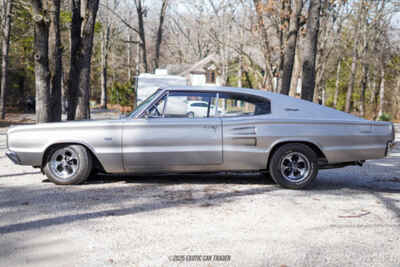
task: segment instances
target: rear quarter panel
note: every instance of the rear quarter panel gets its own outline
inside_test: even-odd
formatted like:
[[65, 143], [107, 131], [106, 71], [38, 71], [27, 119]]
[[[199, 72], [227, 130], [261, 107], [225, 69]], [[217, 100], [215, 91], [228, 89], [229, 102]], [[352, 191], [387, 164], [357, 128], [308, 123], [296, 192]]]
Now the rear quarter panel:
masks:
[[257, 135], [260, 140], [260, 145], [265, 146], [267, 153], [267, 158], [269, 158], [270, 151], [277, 145], [284, 142], [306, 142], [314, 144], [322, 151], [329, 163], [337, 163], [380, 158], [385, 156], [386, 143], [392, 140], [390, 124], [386, 123], [379, 123], [367, 121], [340, 121], [318, 120], [293, 120], [272, 119], [264, 121], [257, 126]]

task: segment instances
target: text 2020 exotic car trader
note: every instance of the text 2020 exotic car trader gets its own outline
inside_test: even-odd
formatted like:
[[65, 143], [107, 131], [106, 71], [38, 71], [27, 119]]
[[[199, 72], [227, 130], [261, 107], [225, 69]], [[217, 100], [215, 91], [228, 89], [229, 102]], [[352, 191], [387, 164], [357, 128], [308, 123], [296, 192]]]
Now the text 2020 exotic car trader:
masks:
[[[269, 173], [275, 182], [286, 188], [299, 189], [309, 185], [317, 175], [319, 169], [343, 167], [350, 165], [362, 165], [365, 160], [381, 158], [386, 156], [394, 141], [394, 128], [392, 123], [369, 121], [323, 106], [286, 96], [258, 90], [216, 87], [177, 87], [160, 89], [139, 105], [134, 112], [125, 118], [116, 120], [64, 122], [12, 127], [7, 134], [7, 156], [16, 164], [29, 165], [40, 168], [56, 184], [77, 184], [85, 181], [93, 169], [109, 173], [217, 172], [222, 171], [264, 171]], [[191, 106], [194, 102], [202, 103], [195, 109]]]

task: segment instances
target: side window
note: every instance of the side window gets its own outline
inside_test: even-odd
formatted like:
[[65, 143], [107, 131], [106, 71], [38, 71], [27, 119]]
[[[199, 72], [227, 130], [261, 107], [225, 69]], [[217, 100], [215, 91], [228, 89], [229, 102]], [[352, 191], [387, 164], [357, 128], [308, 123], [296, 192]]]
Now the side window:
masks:
[[211, 103], [212, 99], [215, 99], [215, 93], [202, 92], [180, 91], [171, 91], [165, 96], [149, 110], [150, 117], [178, 118], [207, 118], [212, 111], [211, 107]]
[[229, 93], [220, 93], [219, 96], [217, 108], [217, 113], [219, 117], [226, 117], [247, 116], [251, 116], [267, 114], [271, 112], [270, 100], [261, 97], [243, 94]]

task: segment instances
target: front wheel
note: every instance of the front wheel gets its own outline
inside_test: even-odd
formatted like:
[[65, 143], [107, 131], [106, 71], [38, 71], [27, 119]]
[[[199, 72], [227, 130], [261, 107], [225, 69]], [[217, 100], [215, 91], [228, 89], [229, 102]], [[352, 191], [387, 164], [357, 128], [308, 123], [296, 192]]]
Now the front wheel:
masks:
[[49, 180], [56, 184], [61, 185], [68, 185], [79, 184], [86, 180], [92, 170], [92, 160], [91, 155], [86, 148], [80, 145], [65, 145], [56, 147], [50, 151], [47, 155], [46, 162], [43, 170]]
[[316, 153], [307, 145], [296, 143], [290, 143], [282, 146], [273, 154], [269, 165], [269, 171], [274, 181], [283, 187], [291, 189], [303, 189], [312, 183], [318, 173], [318, 159]]

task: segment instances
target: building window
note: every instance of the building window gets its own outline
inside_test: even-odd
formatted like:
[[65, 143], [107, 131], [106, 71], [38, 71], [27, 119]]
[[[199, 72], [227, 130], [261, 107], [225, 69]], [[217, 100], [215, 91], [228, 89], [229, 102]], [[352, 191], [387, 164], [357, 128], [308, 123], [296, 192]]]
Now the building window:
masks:
[[207, 70], [206, 77], [206, 83], [213, 84], [217, 83], [216, 82], [216, 71], [214, 70]]

